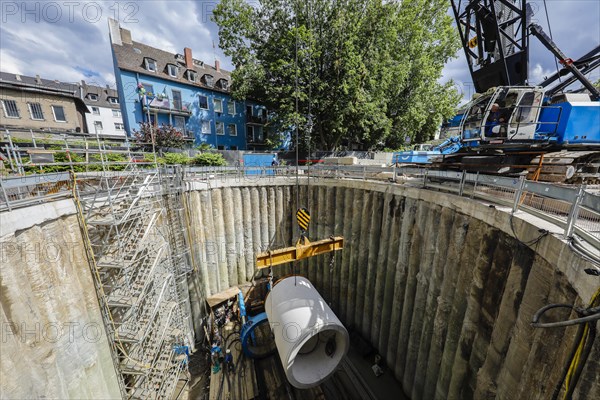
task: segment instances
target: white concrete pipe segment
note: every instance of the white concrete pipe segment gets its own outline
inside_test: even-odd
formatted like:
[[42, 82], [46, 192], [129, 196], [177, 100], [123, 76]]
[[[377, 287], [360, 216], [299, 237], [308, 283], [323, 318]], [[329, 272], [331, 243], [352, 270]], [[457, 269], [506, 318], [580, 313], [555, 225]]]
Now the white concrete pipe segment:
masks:
[[265, 309], [273, 332], [278, 353], [288, 380], [295, 388], [308, 388], [318, 385], [329, 377], [335, 370], [341, 360], [347, 352], [349, 347], [349, 336], [346, 329], [314, 287], [305, 277], [293, 276], [281, 280], [273, 288], [266, 298]]

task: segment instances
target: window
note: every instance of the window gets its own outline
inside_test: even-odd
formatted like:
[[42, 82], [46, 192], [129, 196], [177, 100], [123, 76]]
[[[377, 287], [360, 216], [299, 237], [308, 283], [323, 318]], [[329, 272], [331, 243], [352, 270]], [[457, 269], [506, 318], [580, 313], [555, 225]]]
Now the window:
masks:
[[153, 86], [154, 85], [148, 84], [142, 84], [144, 89], [145, 89], [146, 93], [154, 93]]
[[247, 126], [246, 131], [247, 129], [247, 141], [250, 142], [254, 142], [254, 127], [252, 126]]
[[236, 146], [230, 146], [230, 150], [238, 150], [238, 147]]
[[219, 80], [220, 86], [223, 90], [227, 90], [228, 88], [228, 81], [225, 79], [221, 79]]
[[197, 82], [197, 74], [195, 71], [191, 70], [187, 70], [187, 79], [192, 82]]
[[178, 75], [178, 68], [177, 66], [172, 64], [168, 64], [168, 72], [171, 77], [177, 77]]
[[98, 132], [102, 132], [103, 128], [103, 125], [101, 121], [94, 121], [94, 124], [95, 132], [100, 133]]
[[57, 106], [53, 105], [52, 108], [54, 116], [55, 121], [60, 122], [67, 122], [63, 106]]
[[151, 72], [156, 72], [157, 68], [156, 61], [150, 58], [145, 58], [145, 69]]
[[118, 130], [124, 130], [124, 124], [122, 123], [114, 123], [115, 129]]
[[210, 134], [211, 132], [210, 121], [202, 121], [202, 133], [205, 134]]
[[266, 121], [267, 117], [267, 111], [264, 107], [261, 111], [262, 118]]
[[108, 97], [109, 102], [112, 104], [119, 104], [119, 102], [118, 98], [114, 97]]
[[225, 134], [224, 129], [224, 123], [222, 122], [217, 122], [216, 125], [216, 134], [219, 135], [223, 135]]
[[204, 109], [208, 109], [208, 98], [207, 96], [199, 95], [199, 108]]
[[234, 124], [228, 124], [228, 132], [230, 136], [237, 136], [237, 126]]
[[204, 74], [203, 77], [204, 82], [207, 86], [212, 87], [214, 86], [214, 78], [213, 76], [209, 74]]
[[253, 107], [251, 105], [247, 105], [246, 108], [246, 112], [247, 116], [253, 116]]
[[533, 105], [535, 100], [536, 100], [534, 92], [526, 92], [522, 97], [519, 103], [515, 117], [512, 123], [511, 122], [511, 127], [516, 127], [520, 125], [526, 125], [535, 122], [536, 113], [536, 109]]
[[89, 100], [93, 101], [97, 101], [98, 100], [98, 96], [95, 94], [89, 93], [87, 96]]
[[121, 117], [121, 111], [119, 110], [113, 109], [112, 112], [113, 117]]
[[231, 100], [229, 100], [227, 104], [228, 112], [231, 115], [235, 115], [236, 111], [235, 106], [235, 101]]
[[223, 145], [218, 145], [217, 148], [219, 150], [225, 150], [225, 146]]
[[181, 116], [175, 116], [174, 119], [174, 126], [178, 131], [183, 132], [185, 131], [185, 118]]
[[95, 115], [100, 115], [99, 108], [94, 106], [92, 106], [91, 109], [92, 109], [92, 113]]
[[223, 110], [223, 103], [221, 99], [214, 99], [214, 111], [217, 112], [222, 112]]
[[173, 108], [177, 110], [182, 110], [182, 99], [181, 92], [177, 90], [172, 90], [173, 100]]
[[40, 103], [28, 103], [31, 119], [36, 120], [44, 120], [44, 117], [42, 109]]
[[19, 111], [15, 101], [13, 100], [3, 100], [2, 102], [3, 106], [4, 114], [7, 118], [20, 118]]

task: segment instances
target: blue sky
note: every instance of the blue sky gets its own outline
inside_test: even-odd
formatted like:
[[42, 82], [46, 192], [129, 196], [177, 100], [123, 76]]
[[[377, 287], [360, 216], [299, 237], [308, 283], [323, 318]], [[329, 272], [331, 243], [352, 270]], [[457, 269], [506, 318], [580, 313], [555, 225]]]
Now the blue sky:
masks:
[[[109, 41], [107, 18], [119, 18], [123, 27], [130, 29], [134, 40], [169, 51], [182, 53], [184, 47], [192, 48], [194, 57], [211, 64], [217, 57], [225, 69], [232, 69], [231, 64], [218, 47], [218, 29], [210, 18], [217, 1], [105, 1], [14, 1], [0, 0], [0, 69], [4, 71], [72, 82], [84, 79], [89, 83], [113, 86], [115, 82]], [[553, 35], [556, 42], [566, 55], [575, 59], [600, 43], [600, 0], [546, 0]], [[554, 57], [532, 37], [530, 49], [530, 82], [536, 83], [555, 71]], [[472, 86], [463, 53], [459, 51], [456, 59], [448, 63], [444, 69], [441, 81], [454, 80], [465, 99], [472, 94]], [[543, 1], [529, 1], [537, 12], [534, 19], [547, 30]], [[600, 71], [595, 71], [592, 80], [600, 78]]]

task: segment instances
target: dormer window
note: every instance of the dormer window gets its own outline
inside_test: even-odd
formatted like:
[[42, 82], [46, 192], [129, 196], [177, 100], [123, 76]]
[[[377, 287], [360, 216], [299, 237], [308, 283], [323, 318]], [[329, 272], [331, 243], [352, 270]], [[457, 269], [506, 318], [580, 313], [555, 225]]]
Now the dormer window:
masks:
[[114, 97], [108, 97], [108, 101], [112, 104], [119, 104], [119, 102], [118, 98]]
[[98, 96], [95, 94], [89, 93], [87, 96], [89, 100], [93, 101], [97, 101], [98, 100]]
[[221, 89], [226, 90], [228, 90], [228, 80], [224, 79], [220, 79], [218, 82]]
[[197, 82], [197, 72], [192, 70], [187, 69], [189, 70], [186, 71], [187, 77], [187, 79], [191, 82]]
[[209, 74], [205, 74], [204, 76], [203, 74], [203, 80], [205, 84], [209, 87], [213, 87], [214, 85], [214, 78], [213, 76]]
[[144, 57], [146, 71], [147, 70], [151, 72], [156, 72], [157, 70], [157, 65], [155, 60], [147, 57], [145, 59]]
[[168, 64], [167, 67], [167, 69], [169, 76], [174, 77], [176, 78], [178, 75], [178, 68], [176, 65], [172, 64]]

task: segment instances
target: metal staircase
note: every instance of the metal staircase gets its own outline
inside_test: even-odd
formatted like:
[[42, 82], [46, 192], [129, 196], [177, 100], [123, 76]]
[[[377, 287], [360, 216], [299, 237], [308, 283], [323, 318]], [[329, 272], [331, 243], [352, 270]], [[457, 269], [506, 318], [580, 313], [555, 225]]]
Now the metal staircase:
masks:
[[183, 191], [181, 172], [173, 169], [168, 177], [155, 169], [143, 169], [132, 163], [122, 172], [105, 171], [94, 194], [79, 198], [75, 179], [74, 192], [88, 257], [93, 274], [98, 297], [123, 399], [169, 399], [181, 376], [187, 376], [187, 357], [174, 350], [186, 345], [191, 349], [194, 343], [187, 278], [192, 269], [182, 197]]

